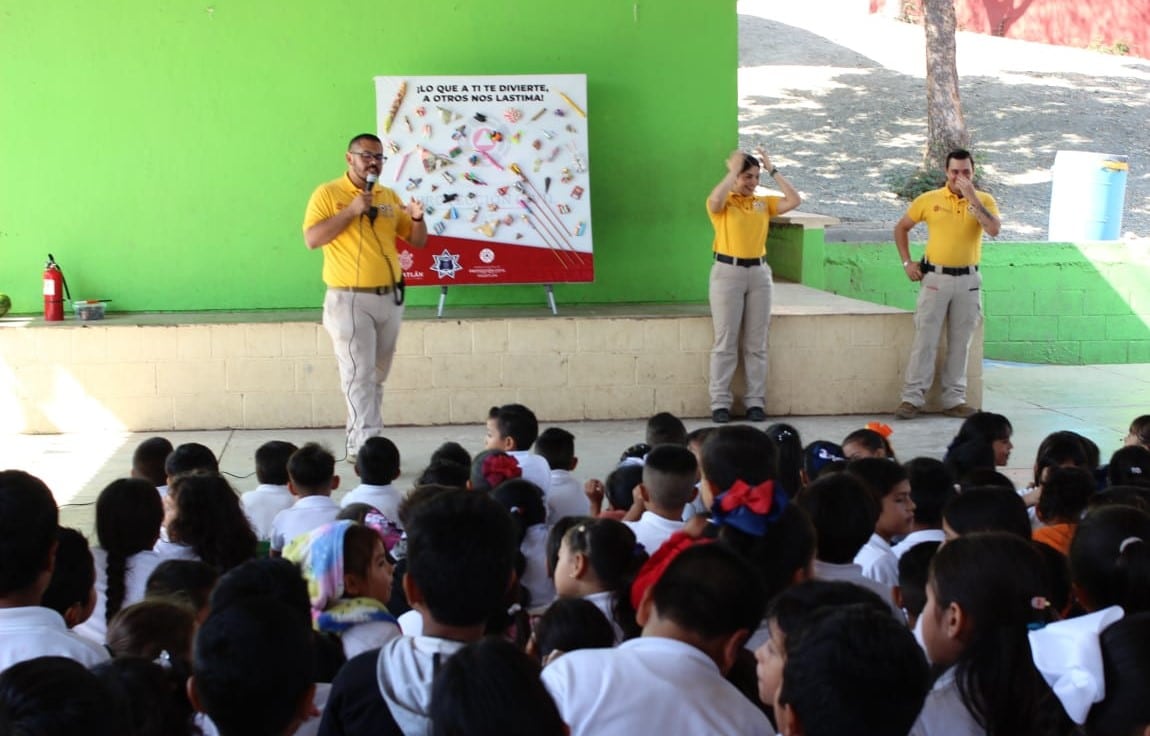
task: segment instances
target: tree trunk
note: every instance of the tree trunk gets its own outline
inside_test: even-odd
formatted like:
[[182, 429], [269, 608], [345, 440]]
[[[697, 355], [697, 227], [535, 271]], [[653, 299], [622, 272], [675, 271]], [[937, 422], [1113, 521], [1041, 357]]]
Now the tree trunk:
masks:
[[923, 164], [925, 171], [943, 169], [945, 157], [948, 152], [957, 148], [968, 148], [970, 143], [962, 112], [956, 63], [956, 19], [954, 0], [923, 0], [923, 23], [926, 37], [928, 138]]

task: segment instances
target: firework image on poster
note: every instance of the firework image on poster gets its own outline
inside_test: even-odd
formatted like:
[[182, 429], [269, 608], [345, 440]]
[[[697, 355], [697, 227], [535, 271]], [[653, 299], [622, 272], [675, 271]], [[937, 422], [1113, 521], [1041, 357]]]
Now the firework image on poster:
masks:
[[585, 75], [375, 77], [378, 127], [386, 158], [379, 181], [405, 199], [415, 198], [424, 204], [429, 237], [423, 250], [400, 243], [400, 256], [407, 285], [524, 284], [590, 282], [594, 277], [588, 145], [588, 112]]

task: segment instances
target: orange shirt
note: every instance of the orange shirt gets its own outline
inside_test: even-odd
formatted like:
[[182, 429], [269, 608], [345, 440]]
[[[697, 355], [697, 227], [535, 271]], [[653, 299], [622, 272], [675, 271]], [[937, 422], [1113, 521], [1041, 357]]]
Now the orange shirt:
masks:
[[1070, 545], [1076, 529], [1076, 524], [1063, 523], [1045, 526], [1033, 531], [1032, 537], [1035, 541], [1043, 543], [1059, 551], [1064, 555], [1068, 555]]

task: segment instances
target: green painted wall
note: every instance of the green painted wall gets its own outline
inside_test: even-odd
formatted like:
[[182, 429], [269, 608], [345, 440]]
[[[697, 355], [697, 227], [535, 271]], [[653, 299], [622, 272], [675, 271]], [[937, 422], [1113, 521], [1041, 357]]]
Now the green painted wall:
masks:
[[[587, 73], [598, 281], [591, 285], [555, 287], [560, 303], [705, 301], [711, 229], [702, 204], [737, 140], [737, 19], [733, 0], [698, 0], [466, 3], [450, 0], [382, 4], [360, 0], [309, 3], [298, 0], [118, 0], [114, 5], [68, 0], [19, 3], [3, 0], [0, 31], [0, 291], [12, 294], [15, 312], [40, 312], [40, 272], [48, 251], [63, 265], [75, 298], [112, 298], [115, 310], [140, 311], [299, 308], [321, 305], [320, 253], [306, 251], [299, 226], [310, 190], [343, 171], [343, 150], [350, 135], [375, 127], [374, 75]], [[540, 287], [456, 287], [451, 304], [543, 303]], [[432, 304], [438, 288], [409, 290], [409, 304]]]
[[[987, 358], [1024, 362], [1066, 364], [1131, 363], [1150, 362], [1150, 248], [1124, 243], [1046, 243], [988, 242], [983, 245], [985, 352]], [[893, 243], [829, 243], [825, 245], [825, 289], [863, 300], [914, 310], [918, 288], [903, 275]], [[921, 254], [921, 244], [912, 244], [912, 255]]]

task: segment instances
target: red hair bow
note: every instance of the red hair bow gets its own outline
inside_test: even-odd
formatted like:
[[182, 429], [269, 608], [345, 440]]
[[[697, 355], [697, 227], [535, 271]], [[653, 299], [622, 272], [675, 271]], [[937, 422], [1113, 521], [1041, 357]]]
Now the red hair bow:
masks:
[[747, 507], [751, 511], [757, 514], [766, 515], [770, 512], [774, 498], [774, 480], [768, 480], [756, 486], [752, 487], [742, 480], [737, 480], [731, 488], [719, 498], [719, 505], [723, 512], [728, 513], [741, 506]]
[[507, 480], [522, 477], [521, 467], [515, 458], [505, 453], [493, 453], [484, 459], [482, 463], [482, 475], [489, 485], [493, 488]]

